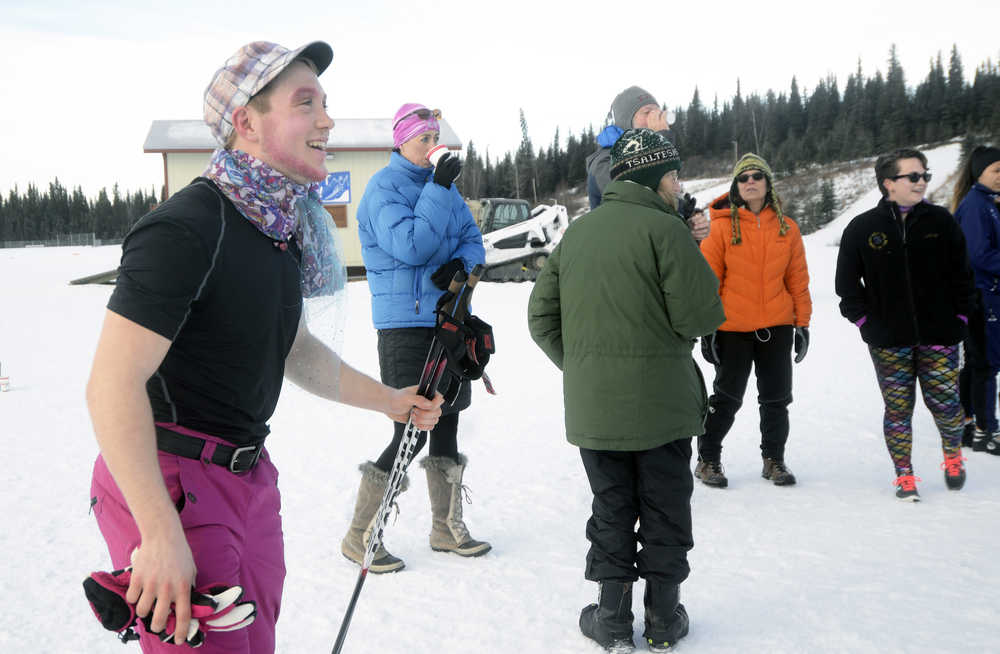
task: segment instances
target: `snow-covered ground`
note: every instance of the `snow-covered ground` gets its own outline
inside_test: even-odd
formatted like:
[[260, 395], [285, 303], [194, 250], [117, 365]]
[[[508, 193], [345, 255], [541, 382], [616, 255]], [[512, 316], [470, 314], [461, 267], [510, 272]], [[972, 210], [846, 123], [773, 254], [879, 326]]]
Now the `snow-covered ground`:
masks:
[[[939, 437], [922, 404], [916, 413], [914, 459], [923, 502], [903, 505], [893, 497], [893, 471], [881, 437], [881, 404], [868, 355], [853, 326], [839, 316], [832, 281], [840, 231], [852, 215], [874, 204], [875, 195], [847, 209], [844, 217], [806, 239], [814, 308], [810, 354], [796, 369], [787, 460], [800, 482], [780, 489], [760, 479], [758, 421], [752, 387], [723, 452], [731, 487], [722, 491], [696, 485], [693, 502], [695, 543], [683, 596], [693, 623], [677, 652], [996, 652], [1000, 566], [1000, 457], [968, 452], [968, 483], [960, 493], [944, 487]], [[493, 552], [473, 561], [428, 549], [429, 507], [422, 471], [414, 468], [412, 489], [400, 498], [401, 514], [387, 532], [387, 545], [408, 564], [399, 574], [368, 577], [351, 628], [345, 652], [577, 654], [602, 651], [578, 633], [578, 610], [596, 597], [596, 586], [583, 578], [590, 495], [578, 454], [564, 439], [560, 375], [529, 339], [524, 316], [531, 284], [483, 284], [477, 292], [477, 312], [494, 325], [499, 348], [489, 370], [500, 395], [489, 396], [477, 385], [472, 408], [462, 415], [460, 446], [471, 461], [465, 480], [473, 492], [466, 513], [473, 536], [493, 542]], [[0, 534], [4, 560], [0, 583], [0, 652], [117, 653], [128, 651], [96, 623], [79, 586], [86, 573], [110, 565], [104, 544], [88, 510], [90, 469], [97, 451], [84, 404], [84, 386], [110, 286], [67, 286], [68, 280], [116, 267], [118, 247], [0, 250], [0, 361], [13, 386], [0, 396], [0, 432], [8, 462], [0, 472], [5, 528]], [[358, 570], [338, 553], [351, 513], [358, 482], [357, 463], [378, 455], [391, 430], [385, 417], [327, 403], [288, 385], [274, 417], [269, 447], [280, 470], [288, 573], [277, 640], [280, 653], [330, 652]], [[350, 284], [348, 360], [370, 373], [377, 373], [374, 331], [370, 325], [367, 286]], [[941, 178], [956, 165], [957, 149], [930, 153]], [[643, 626], [640, 599], [635, 606], [637, 640]]]

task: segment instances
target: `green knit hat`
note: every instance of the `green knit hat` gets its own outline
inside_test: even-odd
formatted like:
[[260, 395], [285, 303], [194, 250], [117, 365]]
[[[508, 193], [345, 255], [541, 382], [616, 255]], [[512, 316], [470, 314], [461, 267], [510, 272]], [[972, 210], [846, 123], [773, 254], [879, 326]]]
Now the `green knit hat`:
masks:
[[679, 153], [674, 145], [662, 135], [647, 128], [627, 129], [611, 149], [611, 166], [610, 175], [613, 180], [630, 180], [656, 191], [663, 176], [672, 170], [681, 170], [681, 162]]
[[739, 195], [737, 177], [749, 170], [758, 170], [764, 174], [767, 182], [766, 200], [765, 205], [770, 204], [776, 212], [779, 222], [779, 235], [783, 236], [787, 233], [789, 226], [784, 216], [779, 199], [774, 189], [773, 178], [773, 172], [765, 160], [761, 157], [753, 153], [747, 153], [737, 161], [733, 169], [731, 186], [729, 192], [729, 198], [731, 210], [732, 235], [731, 243], [735, 245], [741, 243], [741, 234], [738, 217], [738, 207], [745, 204]]

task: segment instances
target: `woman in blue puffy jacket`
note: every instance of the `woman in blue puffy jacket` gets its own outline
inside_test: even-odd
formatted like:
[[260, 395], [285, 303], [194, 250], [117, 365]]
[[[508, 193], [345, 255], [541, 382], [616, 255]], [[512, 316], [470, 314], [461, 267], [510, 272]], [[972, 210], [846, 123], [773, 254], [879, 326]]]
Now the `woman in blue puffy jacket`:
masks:
[[967, 417], [975, 416], [974, 424], [967, 424], [963, 444], [972, 446], [973, 451], [986, 451], [1000, 456], [1000, 432], [996, 414], [997, 392], [996, 376], [1000, 367], [1000, 213], [997, 203], [1000, 192], [1000, 148], [979, 146], [970, 151], [953, 194], [953, 212], [965, 235], [970, 262], [981, 298], [980, 305], [970, 318], [969, 336], [965, 344], [965, 364], [961, 377], [963, 404]]
[[[377, 172], [367, 185], [357, 213], [362, 251], [372, 298], [372, 318], [378, 333], [378, 353], [382, 380], [394, 380], [398, 386], [416, 385], [434, 334], [436, 302], [458, 270], [469, 271], [486, 260], [481, 233], [454, 182], [460, 173], [461, 161], [448, 152], [433, 166], [427, 157], [438, 144], [440, 111], [409, 102], [398, 109], [393, 120], [393, 149], [388, 166]], [[472, 539], [462, 519], [462, 479], [467, 459], [457, 449], [458, 412], [470, 405], [471, 393], [468, 381], [462, 383], [454, 403], [443, 408], [442, 418], [430, 433], [429, 455], [420, 462], [426, 471], [433, 519], [430, 540], [432, 549], [467, 556], [481, 556], [491, 548], [490, 544]], [[361, 464], [362, 478], [352, 523], [341, 545], [342, 553], [357, 564], [362, 562], [371, 523], [383, 495], [405, 425], [395, 422], [393, 439], [376, 461]], [[373, 574], [401, 570], [405, 563], [380, 547], [369, 569]], [[414, 454], [424, 446], [425, 435], [420, 435]]]

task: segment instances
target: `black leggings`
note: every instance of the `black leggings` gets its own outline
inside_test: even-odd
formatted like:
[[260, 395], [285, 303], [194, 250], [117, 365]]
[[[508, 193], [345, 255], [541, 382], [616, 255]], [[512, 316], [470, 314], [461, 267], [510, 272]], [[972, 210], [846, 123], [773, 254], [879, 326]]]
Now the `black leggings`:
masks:
[[[430, 441], [429, 456], [450, 457], [458, 464], [457, 435], [458, 413], [441, 416], [436, 426], [430, 433]], [[386, 472], [390, 471], [401, 441], [405, 428], [405, 424], [394, 422], [394, 435], [392, 441], [379, 457], [375, 464], [379, 469]], [[413, 452], [414, 459], [425, 445], [427, 438], [427, 432], [421, 431]]]

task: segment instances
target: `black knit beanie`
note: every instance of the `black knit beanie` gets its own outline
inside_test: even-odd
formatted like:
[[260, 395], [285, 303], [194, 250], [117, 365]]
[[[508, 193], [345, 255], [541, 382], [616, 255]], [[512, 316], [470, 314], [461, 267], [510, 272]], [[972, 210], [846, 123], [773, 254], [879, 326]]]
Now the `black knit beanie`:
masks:
[[985, 169], [994, 163], [1000, 160], [1000, 149], [995, 147], [979, 146], [972, 150], [971, 157], [971, 169], [973, 180], [978, 180]]
[[629, 180], [648, 187], [656, 191], [663, 176], [671, 170], [680, 170], [681, 164], [679, 153], [674, 145], [662, 135], [647, 128], [627, 129], [611, 149], [611, 166], [610, 175], [613, 180]]

